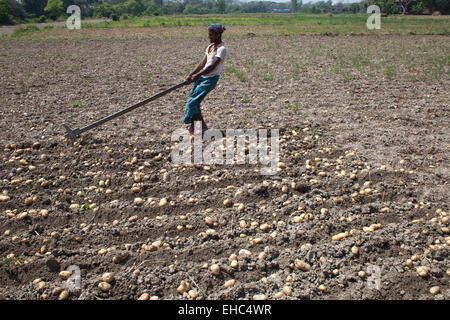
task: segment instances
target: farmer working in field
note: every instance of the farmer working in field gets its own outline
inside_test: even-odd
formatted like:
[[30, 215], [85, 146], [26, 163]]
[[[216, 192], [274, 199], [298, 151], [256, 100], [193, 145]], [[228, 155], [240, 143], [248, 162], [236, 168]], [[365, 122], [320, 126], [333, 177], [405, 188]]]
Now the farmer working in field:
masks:
[[189, 96], [185, 113], [184, 123], [190, 124], [190, 133], [194, 135], [194, 121], [202, 121], [202, 131], [206, 131], [207, 127], [200, 110], [200, 104], [207, 94], [216, 86], [219, 79], [219, 75], [223, 68], [224, 62], [226, 55], [226, 48], [223, 43], [221, 37], [225, 27], [218, 23], [213, 23], [208, 28], [208, 35], [211, 43], [207, 48], [204, 56], [202, 60], [192, 72], [187, 76], [187, 81], [194, 82], [194, 86]]

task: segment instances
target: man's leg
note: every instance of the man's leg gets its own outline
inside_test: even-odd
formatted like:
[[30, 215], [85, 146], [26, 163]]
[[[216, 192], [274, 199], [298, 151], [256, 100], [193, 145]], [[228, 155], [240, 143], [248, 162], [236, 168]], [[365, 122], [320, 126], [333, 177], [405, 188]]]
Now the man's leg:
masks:
[[184, 123], [189, 124], [190, 122], [192, 125], [194, 121], [198, 116], [201, 112], [200, 108], [200, 104], [206, 95], [207, 91], [205, 90], [206, 88], [200, 83], [198, 83], [193, 89], [189, 97], [187, 102], [187, 106], [185, 114]]
[[202, 132], [203, 132], [209, 129], [208, 128], [201, 114], [196, 114], [198, 115], [194, 116], [189, 128], [190, 135], [195, 133], [195, 122], [200, 121], [202, 122]]
[[201, 113], [199, 114], [198, 114], [194, 117], [194, 121], [202, 121], [202, 128], [207, 128], [207, 126], [203, 118]]
[[189, 97], [187, 104], [186, 112], [184, 120], [186, 124], [191, 123], [190, 130], [192, 134], [194, 130], [194, 121], [202, 121], [202, 131], [206, 131], [208, 129], [204, 120], [201, 113], [200, 104], [208, 93], [216, 86], [218, 80], [218, 76], [213, 78], [203, 79], [198, 81], [194, 87]]
[[202, 126], [206, 128], [206, 124], [203, 118], [201, 113], [200, 104], [211, 89], [207, 87], [200, 87], [191, 94], [188, 100], [184, 122], [187, 124], [190, 123], [193, 130], [193, 121], [202, 121]]

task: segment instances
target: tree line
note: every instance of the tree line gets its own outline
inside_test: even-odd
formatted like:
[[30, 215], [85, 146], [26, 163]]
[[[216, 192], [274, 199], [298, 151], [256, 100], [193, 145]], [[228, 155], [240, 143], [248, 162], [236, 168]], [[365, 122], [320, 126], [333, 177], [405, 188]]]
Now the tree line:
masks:
[[443, 14], [450, 14], [450, 0], [363, 0], [358, 3], [338, 3], [333, 5], [331, 0], [305, 4], [300, 0], [287, 0], [283, 3], [267, 1], [255, 1], [245, 2], [238, 0], [0, 0], [0, 24], [12, 24], [20, 22], [44, 22], [50, 20], [67, 19], [66, 8], [71, 5], [77, 5], [81, 8], [82, 18], [97, 17], [111, 18], [115, 20], [135, 16], [150, 16], [174, 14], [199, 14], [250, 13], [287, 12], [322, 13], [363, 13], [369, 5], [374, 4], [378, 5], [383, 13], [392, 14], [424, 14], [439, 11]]
[[431, 14], [437, 12], [441, 14], [450, 14], [450, 0], [365, 0], [364, 2], [369, 5], [373, 4], [378, 5], [383, 13], [390, 14]]

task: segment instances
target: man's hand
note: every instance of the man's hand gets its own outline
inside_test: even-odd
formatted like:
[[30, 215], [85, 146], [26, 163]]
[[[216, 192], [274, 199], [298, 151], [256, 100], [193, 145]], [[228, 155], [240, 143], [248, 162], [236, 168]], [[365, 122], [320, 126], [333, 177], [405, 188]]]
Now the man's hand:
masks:
[[192, 78], [192, 74], [190, 74], [186, 77], [186, 81], [189, 83], [193, 82]]
[[200, 76], [200, 74], [194, 74], [196, 75], [192, 75], [191, 78], [193, 82], [197, 81]]
[[207, 55], [205, 54], [202, 60], [192, 72], [187, 76], [186, 81], [188, 81], [188, 83], [190, 83], [198, 79], [199, 76], [198, 76], [195, 78], [194, 76], [195, 74], [200, 72], [204, 67], [207, 61]]

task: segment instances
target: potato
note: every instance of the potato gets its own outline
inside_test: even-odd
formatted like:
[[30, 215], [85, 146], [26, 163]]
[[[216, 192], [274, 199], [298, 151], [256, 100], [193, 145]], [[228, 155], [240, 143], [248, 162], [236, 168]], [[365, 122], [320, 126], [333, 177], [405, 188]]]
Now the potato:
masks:
[[226, 199], [223, 201], [223, 205], [226, 207], [230, 207], [232, 205], [232, 201], [230, 199]]
[[305, 272], [310, 271], [311, 267], [309, 264], [301, 260], [297, 259], [295, 261], [295, 267], [300, 270]]
[[289, 295], [293, 294], [292, 293], [292, 288], [289, 286], [284, 286], [282, 290], [284, 294]]
[[181, 294], [182, 294], [189, 291], [191, 287], [189, 283], [185, 281], [181, 281], [181, 282], [178, 288], [177, 287], [177, 292]]
[[165, 207], [163, 206], [167, 205], [168, 202], [166, 198], [162, 198], [161, 200], [160, 198], [159, 205], [161, 207]]
[[59, 277], [63, 279], [63, 280], [67, 280], [70, 276], [71, 274], [67, 271], [62, 271], [59, 273]]
[[102, 275], [102, 281], [108, 283], [109, 283], [115, 280], [115, 276], [114, 273], [107, 272]]
[[243, 249], [242, 248], [239, 252], [239, 256], [245, 256], [250, 257], [252, 254], [249, 250]]
[[272, 297], [275, 299], [279, 299], [283, 297], [284, 295], [284, 293], [282, 292], [278, 292]]
[[234, 286], [236, 281], [234, 279], [230, 279], [232, 280], [229, 280], [224, 283], [224, 287], [227, 288]]
[[107, 292], [111, 289], [111, 285], [107, 282], [100, 282], [98, 285], [98, 287], [101, 291], [106, 292]]
[[148, 300], [150, 299], [150, 295], [148, 293], [144, 293], [137, 299], [140, 300]]
[[59, 300], [66, 300], [68, 298], [70, 294], [68, 290], [64, 290], [59, 294], [58, 299]]
[[188, 291], [188, 296], [193, 299], [195, 299], [197, 296], [198, 295], [196, 291], [192, 289]]
[[23, 212], [19, 214], [16, 216], [17, 221], [18, 220], [22, 220], [28, 217], [28, 212]]
[[213, 264], [212, 266], [211, 264], [210, 270], [212, 274], [218, 276], [220, 273], [220, 266], [217, 264]]
[[206, 217], [204, 220], [206, 225], [210, 226], [213, 225], [213, 221], [214, 222], [212, 218], [210, 217]]
[[46, 289], [47, 285], [46, 282], [42, 281], [38, 283], [36, 287], [37, 287], [38, 291], [42, 291]]
[[347, 230], [346, 232], [340, 233], [336, 235], [335, 234], [332, 238], [332, 240], [337, 241], [338, 241], [347, 237], [348, 237], [349, 233]]
[[129, 257], [129, 252], [125, 251], [119, 253], [113, 257], [112, 261], [117, 264], [120, 263], [125, 260]]
[[432, 295], [435, 295], [439, 293], [440, 291], [440, 287], [438, 286], [434, 286], [429, 289], [431, 290], [429, 290]]
[[430, 268], [426, 266], [420, 266], [416, 268], [416, 271], [419, 276], [424, 277], [428, 276], [428, 274], [430, 270]]

